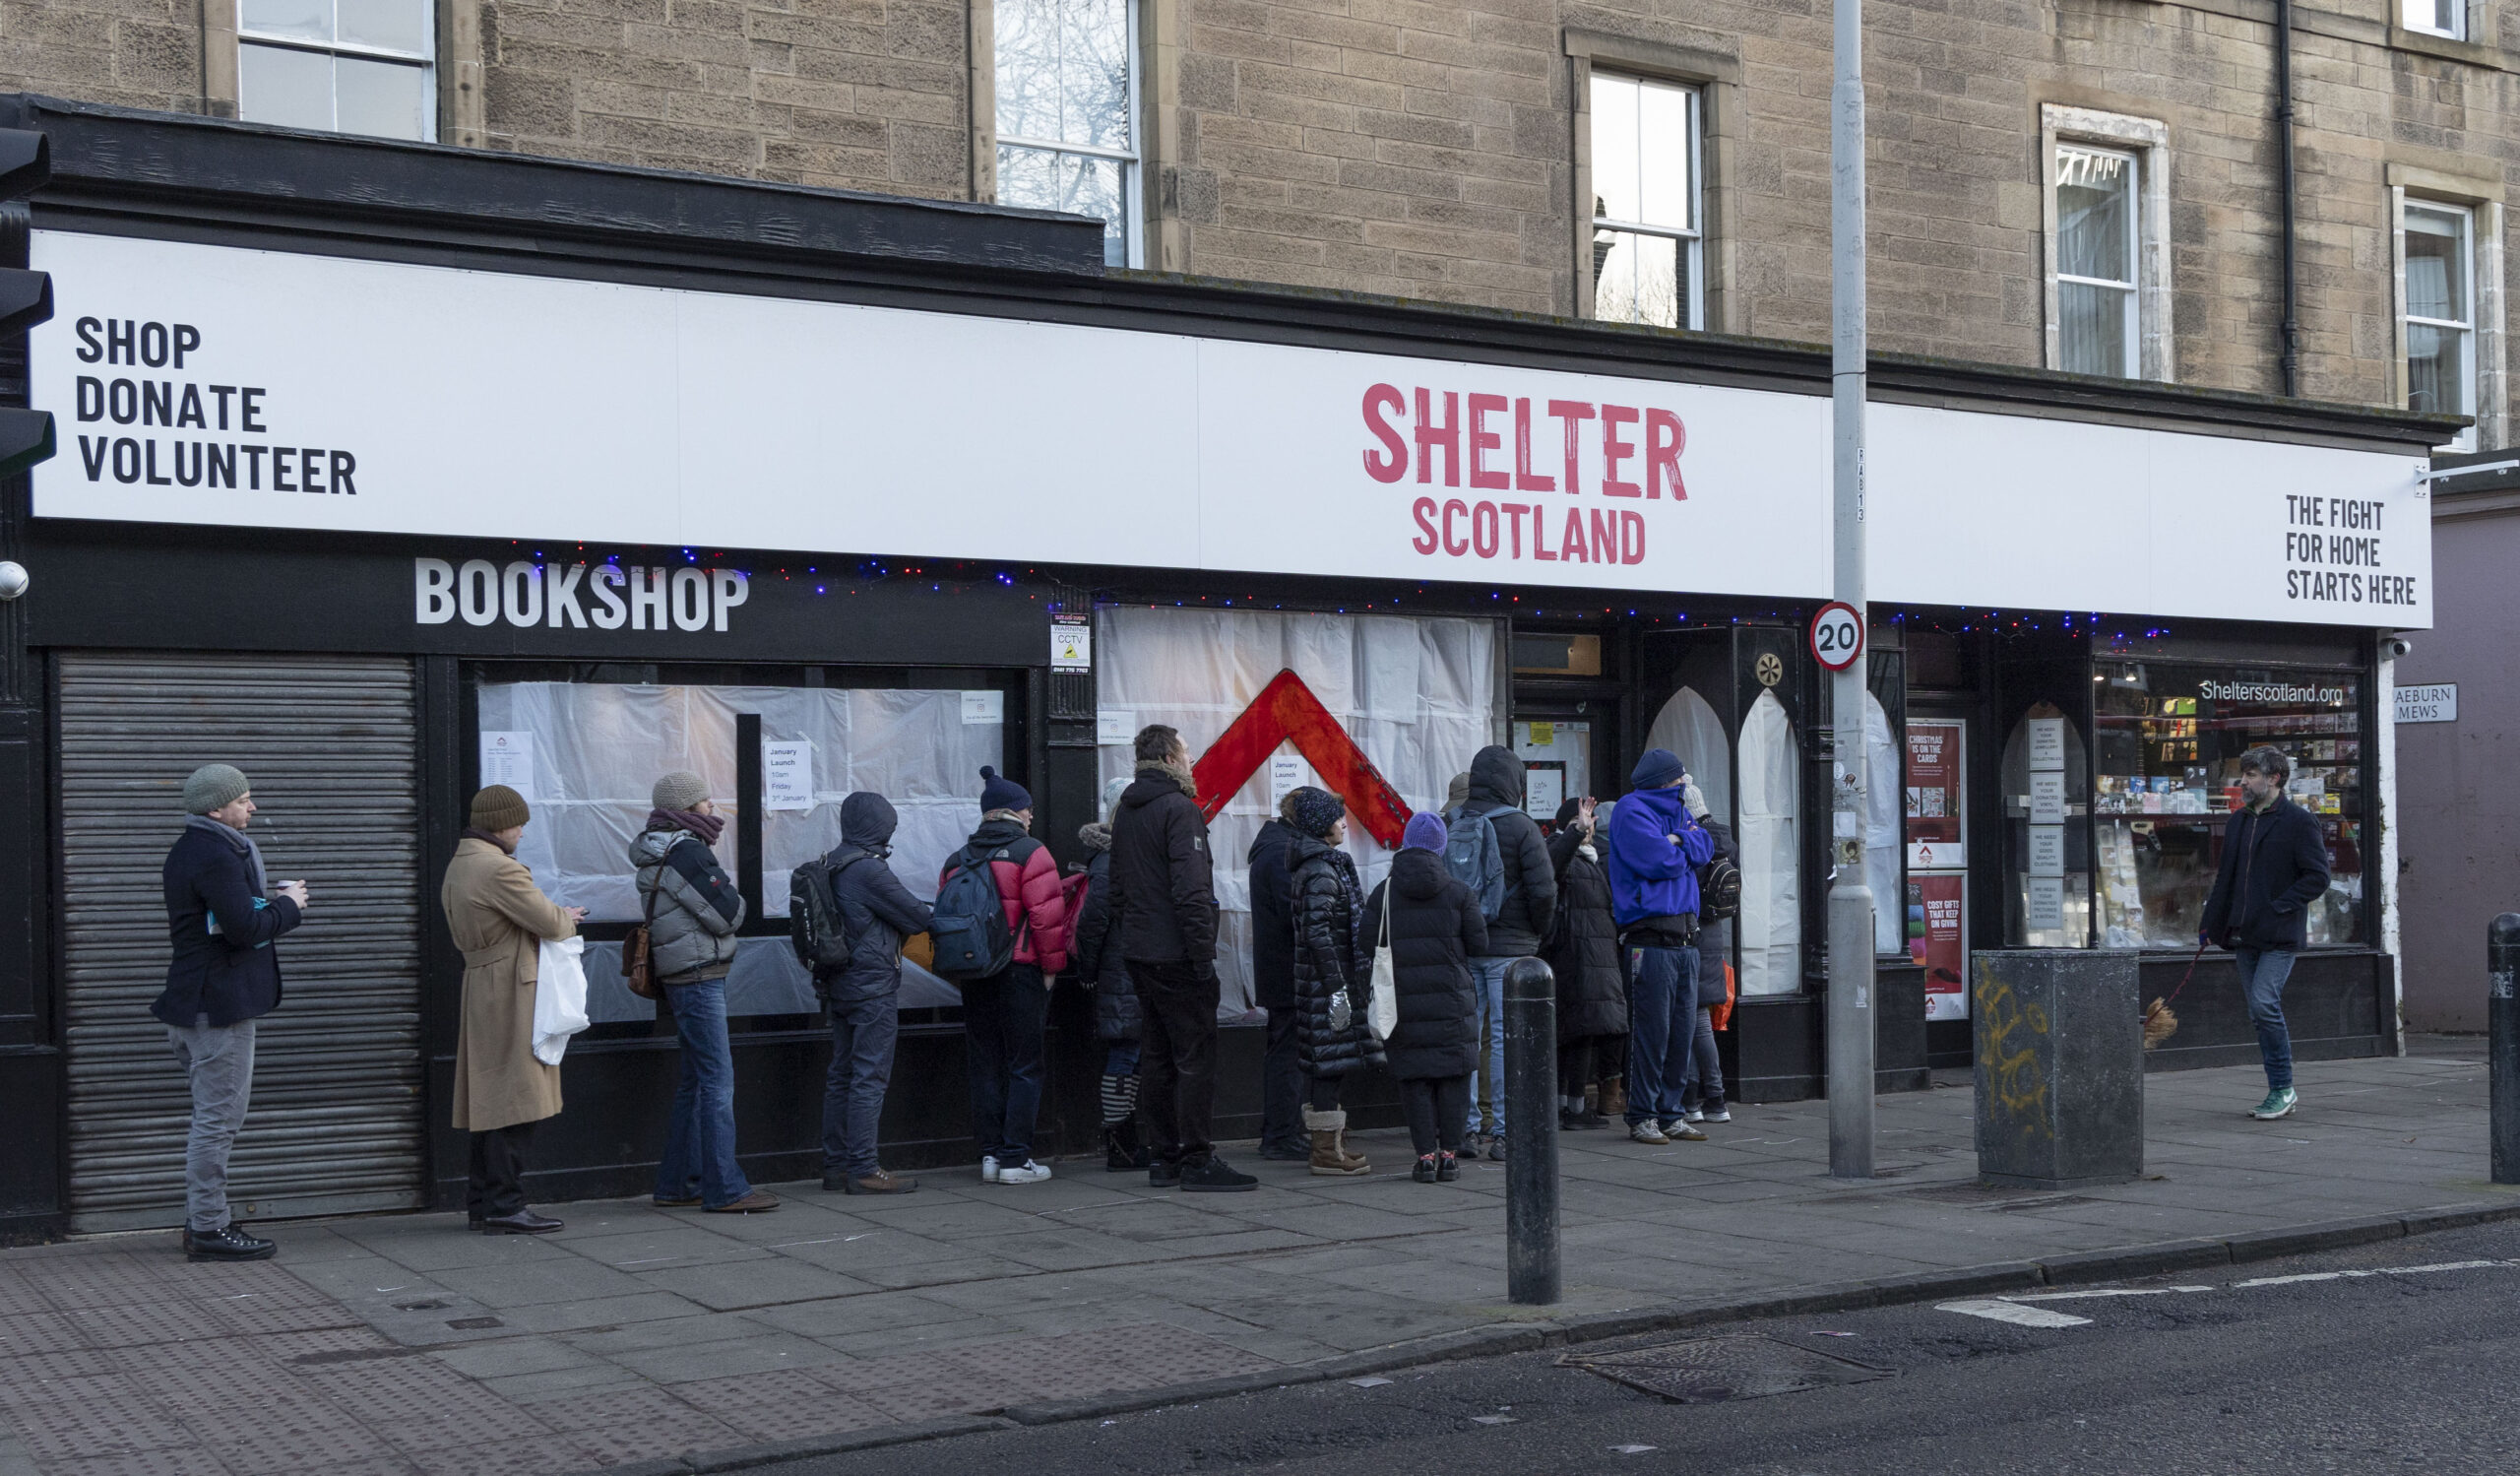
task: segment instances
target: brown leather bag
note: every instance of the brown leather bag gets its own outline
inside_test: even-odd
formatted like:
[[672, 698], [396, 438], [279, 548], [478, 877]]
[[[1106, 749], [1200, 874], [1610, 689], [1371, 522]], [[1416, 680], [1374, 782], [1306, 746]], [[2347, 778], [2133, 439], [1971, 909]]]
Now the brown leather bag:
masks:
[[662, 990], [654, 977], [651, 938], [656, 904], [657, 890], [649, 892], [644, 922], [628, 933], [623, 944], [621, 971], [626, 986], [635, 995], [652, 1000], [662, 999]]

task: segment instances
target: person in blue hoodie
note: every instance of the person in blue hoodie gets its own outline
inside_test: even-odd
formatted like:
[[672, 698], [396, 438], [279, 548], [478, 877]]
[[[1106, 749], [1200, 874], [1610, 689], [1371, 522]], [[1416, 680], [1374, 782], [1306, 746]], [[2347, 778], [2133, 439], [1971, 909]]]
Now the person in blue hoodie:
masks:
[[1626, 1121], [1633, 1140], [1658, 1146], [1673, 1139], [1704, 1140], [1704, 1132], [1684, 1122], [1683, 1094], [1690, 1078], [1696, 1010], [1697, 954], [1694, 944], [1700, 907], [1696, 871], [1713, 854], [1713, 838], [1690, 814], [1682, 791], [1687, 776], [1681, 760], [1668, 749], [1654, 747], [1640, 758], [1631, 773], [1632, 793], [1616, 805], [1609, 825], [1608, 862], [1612, 907], [1631, 994]]

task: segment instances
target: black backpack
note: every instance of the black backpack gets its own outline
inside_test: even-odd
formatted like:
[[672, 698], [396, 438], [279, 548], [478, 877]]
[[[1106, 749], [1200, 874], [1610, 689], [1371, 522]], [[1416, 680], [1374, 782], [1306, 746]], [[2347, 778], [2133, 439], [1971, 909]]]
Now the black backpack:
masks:
[[1743, 880], [1737, 866], [1726, 857], [1718, 854], [1696, 869], [1700, 893], [1699, 918], [1702, 924], [1733, 918], [1738, 912]]
[[1016, 939], [1007, 923], [990, 863], [1000, 860], [1020, 861], [1010, 845], [979, 855], [967, 846], [955, 859], [933, 906], [930, 935], [933, 946], [932, 973], [953, 983], [986, 978], [1004, 971], [1011, 964]]
[[836, 896], [836, 881], [847, 866], [869, 858], [860, 852], [835, 866], [827, 857], [816, 858], [792, 869], [789, 880], [789, 942], [799, 963], [817, 978], [847, 965], [854, 945]]

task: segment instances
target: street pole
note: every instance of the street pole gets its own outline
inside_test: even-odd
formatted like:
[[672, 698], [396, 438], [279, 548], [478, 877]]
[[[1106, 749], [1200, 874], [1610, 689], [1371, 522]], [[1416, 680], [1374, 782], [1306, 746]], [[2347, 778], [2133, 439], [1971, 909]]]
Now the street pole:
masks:
[[[1864, 870], [1866, 659], [1858, 659], [1831, 678], [1832, 741], [1840, 779], [1831, 800], [1835, 874], [1827, 905], [1827, 1047], [1831, 1175], [1842, 1180], [1871, 1180], [1874, 1142], [1873, 905]], [[1864, 115], [1860, 0], [1835, 0], [1832, 146], [1834, 595], [1868, 624], [1865, 583], [1864, 415], [1867, 386]]]
[[2489, 1167], [2491, 1183], [2520, 1185], [2520, 998], [2515, 998], [2515, 976], [2520, 976], [2520, 913], [2504, 913], [2492, 920], [2488, 930]]

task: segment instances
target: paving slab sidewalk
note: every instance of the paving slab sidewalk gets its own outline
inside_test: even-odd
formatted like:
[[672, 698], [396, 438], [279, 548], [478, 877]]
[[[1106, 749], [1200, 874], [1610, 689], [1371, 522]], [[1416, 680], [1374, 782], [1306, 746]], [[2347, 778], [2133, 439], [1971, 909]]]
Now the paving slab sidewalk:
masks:
[[1024, 1419], [1105, 1396], [1144, 1397], [1469, 1347], [1486, 1329], [1644, 1326], [1694, 1307], [1738, 1306], [1995, 1266], [1994, 1280], [2040, 1274], [2033, 1262], [2108, 1270], [2113, 1250], [2246, 1237], [2311, 1224], [2484, 1203], [2520, 1209], [2520, 1193], [2486, 1182], [2488, 1079], [2481, 1041], [2422, 1040], [2411, 1058], [2303, 1065], [2301, 1114], [2272, 1124], [2243, 1116], [2263, 1088], [2254, 1067], [2157, 1075], [2147, 1082], [2148, 1178], [2127, 1186], [2046, 1195], [1977, 1187], [1966, 1084], [1880, 1099], [1878, 1180], [1849, 1187], [1827, 1179], [1825, 1103], [1739, 1108], [1709, 1143], [1644, 1147], [1608, 1131], [1561, 1134], [1566, 1300], [1554, 1309], [1514, 1308], [1504, 1300], [1503, 1166], [1467, 1164], [1457, 1186], [1412, 1184], [1402, 1133], [1357, 1135], [1377, 1172], [1359, 1180], [1310, 1178], [1299, 1164], [1256, 1164], [1263, 1186], [1248, 1195], [1179, 1195], [1077, 1160], [1038, 1187], [984, 1187], [970, 1173], [932, 1173], [905, 1199], [848, 1198], [793, 1185], [780, 1213], [752, 1218], [660, 1211], [637, 1199], [565, 1205], [566, 1232], [547, 1238], [483, 1238], [442, 1213], [273, 1224], [282, 1258], [247, 1266], [187, 1265], [167, 1232], [0, 1252], [0, 1476], [224, 1476], [228, 1473], [564, 1473], [1011, 1410]]

